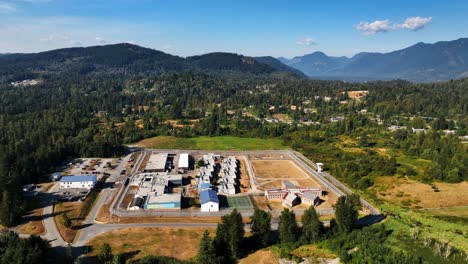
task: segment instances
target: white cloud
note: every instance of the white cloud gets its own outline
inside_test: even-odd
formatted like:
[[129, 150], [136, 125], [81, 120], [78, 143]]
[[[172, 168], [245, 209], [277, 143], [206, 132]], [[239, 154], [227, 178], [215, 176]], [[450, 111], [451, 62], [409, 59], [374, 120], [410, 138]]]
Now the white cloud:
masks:
[[49, 34], [47, 37], [43, 38], [42, 37], [39, 41], [43, 43], [60, 44], [68, 46], [82, 46], [82, 43], [73, 39], [71, 39], [68, 35], [64, 34], [52, 33], [54, 34]]
[[15, 11], [16, 11], [16, 6], [13, 4], [1, 1], [0, 2], [0, 13], [9, 13]]
[[364, 35], [373, 35], [377, 33], [382, 33], [395, 30], [402, 29], [406, 29], [410, 30], [415, 31], [419, 30], [425, 27], [432, 19], [432, 17], [409, 17], [402, 23], [391, 23], [389, 19], [381, 20], [377, 20], [372, 22], [362, 21], [355, 28], [360, 31]]
[[97, 44], [103, 45], [107, 43], [108, 42], [104, 39], [100, 37], [96, 37], [95, 40], [99, 43]]
[[386, 32], [387, 32], [394, 29], [394, 26], [389, 23], [391, 22], [388, 19], [384, 20], [377, 20], [373, 22], [371, 22], [361, 21], [356, 27], [362, 34], [367, 35], [373, 35], [377, 33]]
[[69, 39], [70, 38], [66, 35], [65, 35], [54, 33], [55, 34], [51, 34], [44, 38], [42, 38], [41, 37], [40, 42], [46, 43], [51, 42], [59, 42], [68, 41]]
[[404, 23], [398, 25], [398, 27], [407, 29], [415, 31], [419, 30], [425, 27], [432, 19], [432, 17], [409, 17], [411, 18], [407, 18]]
[[307, 37], [306, 38], [296, 41], [297, 46], [298, 45], [305, 46], [311, 46], [316, 44], [316, 42], [313, 38]]
[[160, 47], [160, 49], [165, 50], [171, 50], [173, 48], [172, 44], [168, 43], [164, 44]]

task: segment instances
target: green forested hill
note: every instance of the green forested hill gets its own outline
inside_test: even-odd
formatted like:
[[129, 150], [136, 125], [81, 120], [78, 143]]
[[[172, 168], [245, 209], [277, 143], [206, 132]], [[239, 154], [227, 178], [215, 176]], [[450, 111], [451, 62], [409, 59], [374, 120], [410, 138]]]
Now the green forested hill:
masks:
[[0, 57], [0, 78], [9, 81], [14, 81], [29, 78], [47, 76], [51, 74], [59, 74], [70, 73], [84, 75], [95, 74], [108, 74], [133, 76], [138, 75], [156, 75], [166, 73], [177, 73], [190, 71], [214, 73], [219, 72], [226, 72], [260, 74], [270, 74], [276, 72], [283, 72], [293, 75], [298, 75], [296, 70], [292, 70], [287, 67], [281, 68], [275, 67], [259, 62], [252, 58], [230, 53], [214, 53], [191, 57], [186, 59], [159, 51], [130, 44], [119, 44], [81, 48], [69, 48], [31, 54], [11, 54]]

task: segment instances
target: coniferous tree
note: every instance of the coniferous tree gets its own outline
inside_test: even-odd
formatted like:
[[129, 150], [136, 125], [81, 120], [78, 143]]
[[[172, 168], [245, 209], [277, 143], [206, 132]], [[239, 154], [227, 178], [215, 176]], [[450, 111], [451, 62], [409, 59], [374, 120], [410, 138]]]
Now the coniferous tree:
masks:
[[307, 243], [313, 242], [318, 240], [323, 232], [323, 225], [321, 221], [319, 220], [319, 216], [316, 211], [314, 207], [315, 206], [310, 206], [310, 208], [304, 211], [304, 213], [302, 219], [302, 225], [303, 223], [302, 232], [302, 239]]
[[202, 264], [215, 264], [220, 263], [217, 256], [216, 255], [216, 251], [214, 247], [212, 239], [209, 236], [209, 232], [205, 231], [200, 242], [199, 250], [198, 252], [197, 259], [197, 263]]
[[251, 220], [251, 230], [256, 240], [262, 244], [260, 245], [266, 246], [268, 243], [270, 239], [271, 231], [271, 214], [262, 210], [255, 208], [254, 214], [252, 215]]
[[347, 196], [343, 196], [339, 197], [335, 206], [336, 226], [338, 231], [348, 233], [354, 228], [358, 218], [358, 212], [360, 205], [359, 196], [355, 195], [349, 195]]
[[222, 216], [221, 221], [218, 225], [216, 232], [216, 236], [214, 242], [216, 250], [218, 256], [225, 257], [227, 262], [233, 261], [237, 259], [240, 255], [241, 251], [241, 243], [243, 239], [245, 231], [242, 216], [235, 208], [229, 215]]
[[286, 208], [281, 212], [279, 225], [279, 229], [280, 235], [279, 233], [281, 243], [292, 243], [297, 242], [299, 234], [299, 230], [297, 222], [295, 216], [294, 212], [290, 210]]
[[21, 206], [17, 205], [21, 203], [19, 201], [18, 194], [16, 193], [12, 193], [8, 190], [4, 190], [2, 194], [0, 206], [0, 222], [4, 225], [9, 227], [14, 225], [18, 223], [20, 221], [21, 217]]

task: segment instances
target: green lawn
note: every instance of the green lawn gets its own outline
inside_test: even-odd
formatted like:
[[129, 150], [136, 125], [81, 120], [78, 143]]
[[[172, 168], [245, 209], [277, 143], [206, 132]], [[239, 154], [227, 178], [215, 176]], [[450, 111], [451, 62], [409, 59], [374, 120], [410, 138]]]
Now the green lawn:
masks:
[[283, 149], [287, 149], [288, 147], [284, 145], [281, 139], [274, 138], [272, 139], [250, 138], [245, 138], [230, 136], [222, 136], [212, 137], [204, 136], [189, 138], [180, 138], [169, 136], [157, 136], [159, 137], [149, 138], [132, 144], [142, 147], [161, 149], [187, 149], [210, 150], [262, 150]]
[[227, 201], [228, 205], [230, 208], [243, 209], [252, 209], [253, 207], [253, 205], [249, 198], [245, 196], [238, 196], [234, 197], [230, 196], [232, 197], [227, 197]]

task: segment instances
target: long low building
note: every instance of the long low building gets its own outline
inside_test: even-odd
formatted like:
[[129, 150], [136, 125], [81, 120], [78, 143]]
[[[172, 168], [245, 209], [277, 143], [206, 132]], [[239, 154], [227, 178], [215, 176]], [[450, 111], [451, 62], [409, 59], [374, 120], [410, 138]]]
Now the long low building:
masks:
[[144, 170], [146, 172], [164, 172], [166, 169], [166, 165], [168, 157], [168, 153], [152, 153]]
[[68, 189], [72, 188], [79, 189], [91, 189], [96, 185], [97, 181], [97, 176], [95, 175], [81, 175], [77, 176], [65, 176], [61, 178], [59, 182], [60, 184], [60, 189]]
[[288, 181], [282, 181], [282, 188], [271, 189], [265, 190], [265, 197], [269, 200], [283, 200], [283, 206], [292, 208], [293, 207], [301, 202], [308, 205], [318, 206], [320, 203], [320, 199], [319, 197], [323, 195], [323, 190], [319, 187], [298, 187]]

